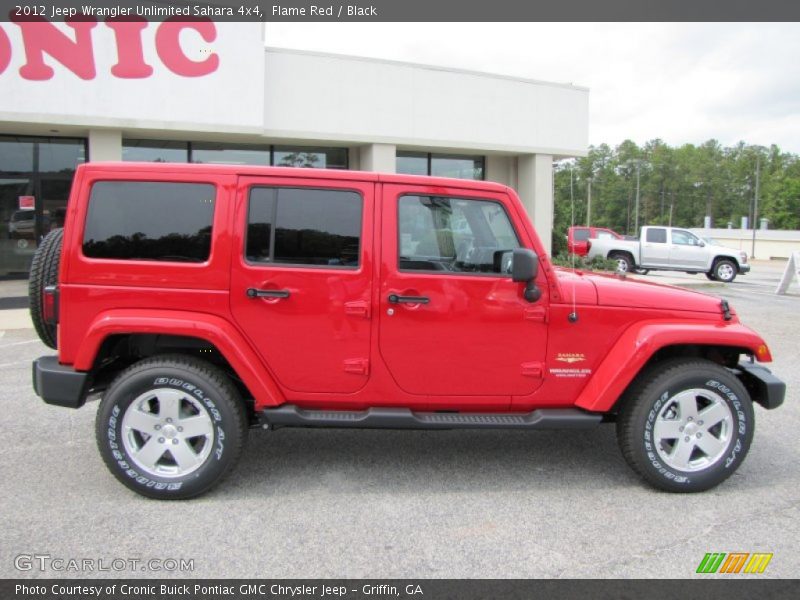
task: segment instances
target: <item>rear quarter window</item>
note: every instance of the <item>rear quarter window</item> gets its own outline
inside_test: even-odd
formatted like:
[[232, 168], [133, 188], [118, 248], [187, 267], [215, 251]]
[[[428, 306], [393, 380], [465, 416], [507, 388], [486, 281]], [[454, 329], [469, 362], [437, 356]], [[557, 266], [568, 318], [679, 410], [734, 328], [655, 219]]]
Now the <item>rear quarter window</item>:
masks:
[[90, 197], [83, 239], [83, 253], [86, 257], [103, 259], [190, 262], [194, 263], [207, 261], [210, 255], [212, 227], [216, 190], [215, 185], [200, 183], [109, 181], [94, 183]]
[[646, 237], [646, 241], [652, 243], [666, 243], [667, 239], [667, 234], [666, 229], [658, 228], [652, 228], [647, 230]]

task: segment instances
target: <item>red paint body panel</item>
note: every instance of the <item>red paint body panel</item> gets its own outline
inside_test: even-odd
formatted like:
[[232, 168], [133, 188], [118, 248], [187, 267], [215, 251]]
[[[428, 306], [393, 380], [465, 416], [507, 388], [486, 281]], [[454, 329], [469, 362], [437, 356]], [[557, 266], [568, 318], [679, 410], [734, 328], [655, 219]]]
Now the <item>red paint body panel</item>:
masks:
[[[596, 227], [573, 226], [568, 229], [567, 238], [567, 242], [568, 252], [580, 256], [586, 256], [589, 251], [589, 240], [597, 238], [599, 235], [606, 234], [616, 239], [622, 239], [623, 236], [612, 230], [606, 228]], [[584, 239], [577, 239], [577, 237], [589, 236]]]
[[[516, 194], [508, 187], [492, 183], [345, 171], [234, 166], [115, 163], [89, 164], [78, 167], [68, 208], [60, 276], [59, 361], [84, 372], [92, 369], [103, 341], [110, 335], [146, 333], [196, 337], [216, 346], [253, 395], [256, 409], [288, 402], [307, 408], [360, 409], [372, 406], [402, 406], [417, 410], [514, 411], [573, 406], [592, 411], [608, 411], [654, 352], [672, 344], [735, 346], [768, 361], [768, 351], [756, 352], [765, 342], [734, 318], [725, 322], [717, 299], [680, 289], [552, 267]], [[206, 182], [217, 187], [210, 258], [203, 264], [89, 259], [80, 253], [88, 198], [94, 181], [110, 180]], [[502, 204], [522, 246], [537, 253], [541, 265], [535, 281], [542, 296], [533, 304], [523, 298], [524, 285], [499, 274], [400, 270], [398, 259], [398, 199], [405, 194], [489, 200]], [[248, 190], [254, 185], [324, 188], [356, 191], [363, 199], [360, 260], [357, 269], [247, 263], [244, 255]], [[247, 297], [247, 288], [289, 290], [289, 298], [269, 299]], [[391, 304], [390, 294], [428, 297], [428, 304]]]

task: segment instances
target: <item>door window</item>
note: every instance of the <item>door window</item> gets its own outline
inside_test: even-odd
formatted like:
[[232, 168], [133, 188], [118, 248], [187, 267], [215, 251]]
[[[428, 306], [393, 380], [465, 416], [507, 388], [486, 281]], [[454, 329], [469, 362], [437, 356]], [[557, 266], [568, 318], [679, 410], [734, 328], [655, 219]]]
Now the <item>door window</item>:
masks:
[[573, 229], [573, 239], [576, 241], [587, 241], [590, 237], [590, 233], [589, 229]]
[[399, 269], [405, 271], [434, 271], [438, 273], [462, 273], [507, 274], [510, 261], [510, 251], [520, 247], [515, 231], [502, 205], [492, 201], [430, 196], [405, 195], [399, 199]]
[[253, 187], [250, 192], [248, 211], [248, 223], [246, 249], [246, 258], [250, 263], [278, 264], [354, 268], [360, 265], [360, 244], [362, 224], [362, 197], [357, 192], [342, 190], [295, 188]]
[[652, 228], [647, 230], [646, 241], [652, 243], [666, 243], [666, 229], [658, 228]]
[[678, 245], [699, 246], [699, 242], [698, 238], [689, 232], [681, 230], [672, 230], [672, 242]]

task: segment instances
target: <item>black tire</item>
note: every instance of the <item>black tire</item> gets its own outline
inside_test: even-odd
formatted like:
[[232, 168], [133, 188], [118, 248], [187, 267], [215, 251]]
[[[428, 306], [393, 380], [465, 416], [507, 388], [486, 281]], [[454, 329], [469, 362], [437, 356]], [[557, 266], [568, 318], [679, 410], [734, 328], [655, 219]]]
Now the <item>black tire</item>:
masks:
[[32, 322], [39, 337], [44, 344], [53, 349], [57, 349], [57, 326], [45, 323], [42, 303], [44, 288], [58, 283], [58, 277], [63, 237], [63, 229], [58, 228], [53, 230], [45, 236], [34, 254], [30, 268], [29, 283], [29, 308]]
[[[751, 445], [755, 426], [753, 406], [748, 393], [739, 380], [728, 370], [710, 361], [701, 359], [675, 359], [660, 364], [643, 375], [632, 387], [623, 399], [617, 421], [617, 436], [622, 453], [629, 465], [650, 484], [657, 488], [671, 492], [700, 492], [714, 487], [729, 477], [742, 463]], [[671, 411], [679, 404], [675, 397], [692, 401], [699, 409], [694, 420], [687, 415], [678, 415], [674, 420], [660, 420], [661, 415], [672, 416]], [[716, 415], [727, 414], [730, 420], [717, 422], [706, 431], [702, 418], [712, 406]], [[683, 444], [682, 448], [692, 448], [686, 454], [688, 469], [677, 468], [672, 462], [677, 462], [679, 451], [678, 444]], [[662, 431], [676, 430], [677, 438], [671, 443], [657, 430], [662, 427]], [[709, 443], [718, 449], [712, 458], [700, 445]], [[710, 403], [703, 408], [706, 397], [711, 398]]]
[[635, 265], [630, 255], [626, 253], [620, 252], [613, 252], [607, 257], [611, 260], [614, 260], [618, 262], [618, 272], [625, 273], [631, 273], [635, 270]]
[[728, 283], [734, 281], [738, 272], [738, 267], [734, 262], [728, 259], [721, 259], [716, 261], [712, 271], [716, 280]]
[[715, 276], [713, 271], [709, 272], [706, 272], [705, 275], [708, 279], [712, 281], [716, 281], [716, 276]]
[[[102, 458], [113, 475], [127, 487], [144, 496], [167, 500], [192, 498], [206, 492], [216, 485], [235, 467], [246, 442], [248, 429], [244, 404], [228, 377], [218, 368], [203, 361], [181, 355], [164, 355], [143, 360], [123, 371], [108, 388], [98, 410], [96, 422], [96, 438]], [[186, 419], [192, 417], [205, 418], [209, 435], [183, 439], [181, 423], [188, 427]], [[142, 450], [148, 442], [152, 442], [156, 453], [153, 468], [144, 467], [132, 453], [132, 449]], [[188, 446], [197, 465], [183, 475], [172, 444], [185, 452]], [[126, 425], [129, 415], [140, 416], [144, 414], [152, 433], [143, 435]], [[165, 416], [168, 396], [177, 399], [178, 411], [185, 416], [171, 421]], [[162, 399], [157, 398], [155, 389], [159, 392]], [[144, 406], [147, 411], [137, 409]]]

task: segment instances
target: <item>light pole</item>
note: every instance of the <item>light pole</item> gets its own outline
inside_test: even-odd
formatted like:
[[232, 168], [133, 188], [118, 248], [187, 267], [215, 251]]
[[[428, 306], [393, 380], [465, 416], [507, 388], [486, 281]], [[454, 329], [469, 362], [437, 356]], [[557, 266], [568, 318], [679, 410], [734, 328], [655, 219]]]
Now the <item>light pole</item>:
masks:
[[755, 189], [754, 197], [753, 216], [753, 222], [751, 223], [752, 229], [752, 242], [751, 259], [755, 257], [756, 230], [757, 226], [759, 193], [760, 173], [760, 152], [756, 157]]
[[586, 226], [589, 227], [591, 226], [591, 199], [592, 185], [593, 177], [587, 178], [588, 185], [587, 208], [587, 217]]
[[635, 211], [635, 232], [639, 233], [639, 214], [640, 192], [640, 169], [641, 161], [637, 159], [636, 164], [636, 188]]

